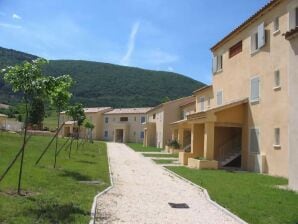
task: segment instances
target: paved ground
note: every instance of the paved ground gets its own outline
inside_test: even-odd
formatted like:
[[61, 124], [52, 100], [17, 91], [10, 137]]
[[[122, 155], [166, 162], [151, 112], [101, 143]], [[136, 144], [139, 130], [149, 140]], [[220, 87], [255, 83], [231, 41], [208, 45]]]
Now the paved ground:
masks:
[[[107, 223], [152, 224], [158, 223], [165, 224], [172, 223], [187, 224], [212, 223], [216, 224], [225, 223], [236, 223], [238, 222], [207, 201], [202, 191], [192, 185], [169, 173], [148, 158], [144, 158], [141, 154], [135, 152], [125, 145], [116, 143], [107, 143], [109, 152], [110, 162], [114, 183], [114, 187], [109, 191], [98, 199], [97, 216], [97, 223]], [[178, 203], [187, 203], [190, 209], [174, 209], [169, 206], [167, 202]]]

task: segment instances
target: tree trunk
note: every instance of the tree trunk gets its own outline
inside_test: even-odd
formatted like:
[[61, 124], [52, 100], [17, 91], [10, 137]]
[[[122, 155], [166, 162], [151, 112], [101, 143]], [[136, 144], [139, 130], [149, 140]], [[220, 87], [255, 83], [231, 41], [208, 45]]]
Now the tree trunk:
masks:
[[23, 166], [24, 156], [26, 141], [27, 131], [28, 115], [28, 102], [26, 98], [25, 101], [25, 106], [26, 112], [24, 126], [25, 130], [24, 128], [24, 133], [22, 147], [21, 152], [22, 150], [21, 156], [21, 160], [19, 173], [18, 186], [18, 194], [21, 195], [21, 182], [23, 170]]
[[[56, 168], [57, 159], [57, 155], [58, 141], [58, 135], [60, 134], [57, 134], [56, 139], [55, 151], [54, 164], [54, 168]], [[60, 109], [58, 109], [57, 119], [58, 117], [57, 126], [57, 132], [59, 132], [60, 122]]]

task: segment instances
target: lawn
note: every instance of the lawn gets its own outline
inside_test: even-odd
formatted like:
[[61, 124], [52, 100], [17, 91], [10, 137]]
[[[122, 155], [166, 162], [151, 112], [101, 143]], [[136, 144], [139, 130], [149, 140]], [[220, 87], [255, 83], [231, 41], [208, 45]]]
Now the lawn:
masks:
[[[62, 150], [58, 157], [57, 169], [53, 169], [54, 150], [52, 146], [38, 166], [33, 166], [41, 152], [50, 139], [49, 137], [37, 137], [33, 136], [28, 144], [25, 154], [22, 187], [23, 190], [31, 194], [25, 197], [16, 196], [17, 180], [19, 168], [19, 162], [13, 167], [0, 185], [0, 223], [88, 223], [90, 219], [90, 211], [94, 196], [99, 192], [110, 186], [106, 148], [106, 144], [102, 142], [87, 143], [77, 151], [75, 146], [70, 160], [67, 151]], [[20, 146], [21, 136], [14, 134], [0, 133], [0, 174], [2, 174], [7, 165], [14, 157]], [[92, 179], [100, 182], [96, 184], [91, 184]], [[61, 145], [66, 140], [59, 140]]]
[[154, 147], [144, 147], [143, 144], [135, 143], [127, 143], [127, 145], [135, 151], [140, 152], [161, 152], [162, 149]]
[[298, 223], [298, 194], [293, 192], [279, 189], [275, 186], [280, 185], [287, 185], [287, 179], [253, 173], [243, 172], [231, 172], [220, 170], [216, 171], [206, 170], [196, 170], [183, 167], [166, 167], [170, 170], [173, 171], [191, 181], [207, 189], [211, 198], [237, 215], [249, 223], [262, 224], [275, 224], [279, 223], [288, 224], [294, 224]]
[[153, 159], [154, 162], [158, 164], [169, 164], [173, 163], [173, 160], [165, 159]]
[[157, 154], [151, 153], [153, 154], [149, 153], [151, 154], [143, 154], [143, 156], [147, 157], [162, 158], [178, 158], [179, 154], [175, 153], [177, 154]]

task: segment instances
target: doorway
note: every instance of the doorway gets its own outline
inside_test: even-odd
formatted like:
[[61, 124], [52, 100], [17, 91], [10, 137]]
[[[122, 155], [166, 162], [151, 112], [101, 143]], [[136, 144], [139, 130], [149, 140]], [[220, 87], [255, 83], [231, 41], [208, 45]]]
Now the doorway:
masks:
[[117, 142], [123, 143], [124, 141], [124, 137], [123, 139], [124, 135], [124, 130], [122, 129], [116, 129], [116, 131], [115, 135], [116, 133], [115, 140]]

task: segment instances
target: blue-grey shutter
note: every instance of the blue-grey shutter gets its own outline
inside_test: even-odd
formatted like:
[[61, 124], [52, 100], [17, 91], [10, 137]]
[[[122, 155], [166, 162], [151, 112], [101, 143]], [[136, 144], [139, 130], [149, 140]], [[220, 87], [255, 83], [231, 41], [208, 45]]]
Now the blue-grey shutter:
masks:
[[259, 100], [259, 77], [258, 77], [251, 79], [251, 101], [255, 101]]
[[250, 129], [250, 151], [251, 153], [255, 153], [259, 154], [260, 153], [259, 142], [259, 129]]
[[223, 96], [222, 91], [218, 91], [217, 94], [217, 105], [222, 105], [223, 99], [222, 100]]
[[265, 27], [264, 23], [263, 23], [259, 25], [258, 28], [258, 41], [257, 39], [258, 43], [258, 48], [260, 48], [264, 46], [265, 44]]
[[213, 57], [212, 66], [212, 71], [214, 75], [217, 71], [217, 56], [215, 56]]

